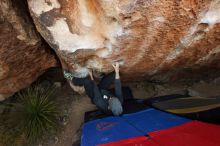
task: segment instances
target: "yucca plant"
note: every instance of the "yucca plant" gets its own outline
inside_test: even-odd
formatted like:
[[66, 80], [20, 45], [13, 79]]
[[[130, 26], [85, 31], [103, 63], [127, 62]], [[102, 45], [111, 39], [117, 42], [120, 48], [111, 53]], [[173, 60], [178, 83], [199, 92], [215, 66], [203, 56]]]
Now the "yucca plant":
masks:
[[14, 96], [17, 98], [17, 102], [14, 103], [12, 109], [10, 113], [9, 122], [11, 126], [15, 129], [16, 129], [22, 133], [21, 136], [25, 137], [26, 140], [30, 143], [32, 143], [42, 138], [45, 133], [48, 133], [57, 129], [58, 125], [57, 121], [58, 111], [58, 105], [57, 105], [53, 96], [55, 89], [54, 87], [43, 88], [37, 85], [33, 87], [30, 87], [24, 90], [16, 95]]

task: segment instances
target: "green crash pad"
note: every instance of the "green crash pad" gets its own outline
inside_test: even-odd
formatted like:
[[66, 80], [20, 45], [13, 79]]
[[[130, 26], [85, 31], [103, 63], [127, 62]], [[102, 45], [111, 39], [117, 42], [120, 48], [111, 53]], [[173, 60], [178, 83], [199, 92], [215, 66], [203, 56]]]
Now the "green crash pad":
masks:
[[165, 111], [177, 114], [183, 114], [194, 113], [198, 112], [205, 111], [216, 108], [220, 107], [220, 96], [218, 97], [211, 97], [207, 98], [203, 97], [184, 97], [171, 99], [167, 100], [159, 101], [152, 101], [152, 105], [157, 108]]

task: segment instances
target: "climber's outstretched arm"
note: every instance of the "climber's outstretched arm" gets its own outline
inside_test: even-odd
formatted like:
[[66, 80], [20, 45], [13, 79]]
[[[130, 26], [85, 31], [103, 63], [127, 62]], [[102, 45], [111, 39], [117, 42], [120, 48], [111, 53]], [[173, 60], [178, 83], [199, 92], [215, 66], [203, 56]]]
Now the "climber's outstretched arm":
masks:
[[123, 99], [122, 90], [120, 78], [119, 69], [119, 64], [117, 61], [116, 63], [111, 65], [114, 67], [115, 73], [115, 83], [114, 81], [115, 87], [115, 94], [117, 98], [118, 96], [118, 100], [119, 99], [121, 103], [123, 103]]

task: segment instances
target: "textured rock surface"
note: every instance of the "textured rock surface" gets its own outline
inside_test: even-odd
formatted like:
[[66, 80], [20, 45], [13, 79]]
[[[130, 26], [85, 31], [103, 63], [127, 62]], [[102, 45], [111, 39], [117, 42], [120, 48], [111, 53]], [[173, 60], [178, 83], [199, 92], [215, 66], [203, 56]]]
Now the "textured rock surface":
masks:
[[213, 82], [201, 82], [203, 81], [200, 82], [196, 84], [195, 84], [188, 89], [188, 91], [189, 95], [193, 96], [208, 97], [218, 97], [220, 94], [220, 84]]
[[8, 0], [1, 0], [0, 3], [0, 65], [0, 101], [6, 98], [21, 89], [28, 86], [40, 75], [47, 69], [57, 65], [56, 59], [55, 58], [50, 51], [47, 45], [45, 45], [39, 35], [38, 35], [29, 15], [26, 1]]
[[197, 77], [215, 72], [220, 68], [220, 64], [219, 60], [220, 56], [220, 0], [186, 0], [182, 1], [168, 0], [164, 1], [156, 0], [65, 0], [28, 0], [29, 8], [38, 30], [50, 45], [55, 49], [61, 60], [65, 61], [69, 66], [69, 68], [76, 72], [76, 76], [80, 75], [85, 76], [88, 72], [87, 68], [92, 68], [98, 72], [111, 72], [111, 62], [117, 60], [123, 60], [124, 64], [121, 69], [124, 80], [130, 80], [147, 78], [163, 80], [172, 80], [190, 77]]

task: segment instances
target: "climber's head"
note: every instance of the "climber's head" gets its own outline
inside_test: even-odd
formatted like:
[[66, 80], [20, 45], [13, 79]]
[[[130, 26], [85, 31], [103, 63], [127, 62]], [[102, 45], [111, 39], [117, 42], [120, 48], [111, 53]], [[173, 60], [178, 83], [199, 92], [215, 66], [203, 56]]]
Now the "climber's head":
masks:
[[109, 100], [109, 110], [111, 110], [114, 116], [118, 116], [122, 114], [123, 110], [121, 103], [118, 98], [114, 97], [111, 97]]

